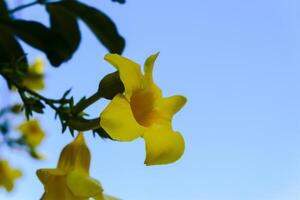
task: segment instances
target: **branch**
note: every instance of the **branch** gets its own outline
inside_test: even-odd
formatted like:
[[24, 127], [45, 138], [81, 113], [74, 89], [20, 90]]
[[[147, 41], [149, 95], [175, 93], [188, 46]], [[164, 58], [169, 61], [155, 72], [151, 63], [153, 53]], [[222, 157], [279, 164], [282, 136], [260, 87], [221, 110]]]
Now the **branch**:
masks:
[[26, 4], [19, 6], [11, 10], [9, 10], [9, 14], [13, 14], [13, 13], [28, 7], [34, 6], [35, 5], [41, 3], [41, 1], [37, 1], [39, 0]]
[[102, 98], [102, 97], [98, 91], [97, 92], [88, 98], [80, 101], [77, 105], [72, 108], [72, 114], [76, 115], [77, 114], [86, 109], [87, 107], [91, 105], [97, 101]]
[[[68, 109], [71, 107], [64, 107], [65, 104], [71, 104], [71, 99], [66, 99], [63, 97], [60, 99], [51, 99], [47, 98], [32, 90], [22, 85], [18, 82], [6, 75], [2, 74], [5, 79], [10, 83], [17, 87], [20, 96], [25, 105], [26, 99], [27, 98], [24, 94], [24, 91], [42, 101], [53, 109], [60, 118], [63, 123], [71, 129], [75, 130], [82, 131], [94, 130], [100, 128], [100, 118], [90, 119], [85, 119], [77, 115], [87, 107], [95, 102], [102, 97], [97, 93], [86, 99], [81, 101], [77, 105], [73, 107], [75, 109]], [[59, 103], [59, 106], [54, 105]]]

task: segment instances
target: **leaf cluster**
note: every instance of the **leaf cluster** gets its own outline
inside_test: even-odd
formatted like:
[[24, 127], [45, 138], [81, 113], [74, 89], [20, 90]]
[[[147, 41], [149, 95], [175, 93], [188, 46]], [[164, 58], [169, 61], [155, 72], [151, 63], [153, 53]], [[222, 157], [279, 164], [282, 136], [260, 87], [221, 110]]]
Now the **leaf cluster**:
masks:
[[[48, 98], [25, 86], [22, 83], [23, 78], [28, 76], [28, 63], [25, 52], [20, 42], [21, 40], [34, 48], [39, 50], [44, 53], [52, 66], [59, 67], [63, 63], [71, 59], [75, 52], [76, 52], [81, 41], [81, 32], [77, 21], [81, 20], [92, 32], [101, 44], [111, 53], [116, 53], [121, 54], [125, 46], [125, 40], [118, 32], [116, 25], [106, 14], [98, 9], [76, 0], [63, 0], [59, 1], [43, 0], [38, 0], [28, 4], [12, 9], [8, 8], [5, 0], [0, 0], [0, 73], [6, 81], [9, 88], [11, 89], [15, 88], [22, 100], [22, 108], [28, 120], [35, 113], [43, 114], [47, 105], [55, 111], [55, 117], [60, 120], [63, 132], [68, 128], [73, 135], [74, 130], [83, 131], [91, 130], [103, 138], [109, 138], [105, 131], [100, 127], [99, 118], [87, 119], [83, 110], [101, 98], [112, 99], [114, 95], [125, 90], [117, 72], [105, 76], [101, 82], [97, 91], [89, 97], [83, 97], [80, 101], [75, 104], [72, 95], [70, 98], [70, 89], [63, 94], [61, 98], [55, 99]], [[49, 16], [50, 26], [48, 27], [36, 20], [30, 20], [18, 19], [13, 15], [21, 10], [34, 5], [41, 5]], [[125, 0], [112, 0], [119, 3], [125, 3]]]
[[65, 0], [53, 2], [45, 0], [43, 1], [37, 1], [34, 3], [43, 5], [49, 16], [50, 28], [37, 21], [32, 21], [20, 19], [16, 19], [13, 15], [19, 9], [16, 9], [9, 11], [4, 0], [0, 0], [0, 63], [10, 63], [22, 58], [22, 64], [26, 66], [27, 62], [24, 51], [19, 43], [18, 39], [22, 40], [29, 45], [45, 53], [51, 64], [56, 67], [69, 60], [77, 50], [81, 40], [81, 36], [80, 29], [78, 25], [78, 20], [82, 20], [94, 34], [101, 44], [105, 46], [109, 52], [121, 54], [125, 46], [125, 40], [118, 32], [117, 28], [113, 21], [103, 12], [95, 8], [78, 1], [72, 0]]

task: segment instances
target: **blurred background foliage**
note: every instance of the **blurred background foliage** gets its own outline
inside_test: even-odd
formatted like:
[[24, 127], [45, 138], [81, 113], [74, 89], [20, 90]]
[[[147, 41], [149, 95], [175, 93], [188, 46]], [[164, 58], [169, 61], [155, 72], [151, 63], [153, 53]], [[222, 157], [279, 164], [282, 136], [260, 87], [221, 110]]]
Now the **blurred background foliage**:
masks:
[[[33, 159], [42, 159], [43, 155], [38, 152], [37, 148], [44, 138], [45, 134], [37, 119], [32, 119], [33, 113], [43, 114], [47, 105], [55, 111], [55, 118], [60, 120], [62, 127], [62, 132], [69, 128], [71, 135], [75, 130], [84, 131], [89, 130], [103, 138], [110, 138], [99, 125], [99, 117], [93, 118], [87, 118], [88, 113], [83, 112], [86, 108], [101, 98], [112, 99], [116, 93], [125, 91], [117, 72], [109, 74], [100, 81], [99, 87], [95, 89], [95, 93], [89, 96], [82, 95], [81, 101], [75, 103], [71, 94], [71, 89], [66, 89], [65, 93], [58, 99], [54, 99], [43, 96], [38, 92], [44, 88], [44, 60], [38, 59], [33, 63], [28, 63], [27, 54], [24, 50], [20, 41], [22, 41], [45, 54], [50, 64], [54, 67], [61, 67], [63, 63], [71, 59], [78, 48], [82, 37], [78, 22], [80, 20], [86, 25], [99, 41], [99, 44], [104, 46], [108, 52], [121, 54], [125, 47], [125, 39], [120, 35], [116, 25], [110, 17], [99, 9], [88, 5], [82, 2], [74, 0], [63, 0], [59, 1], [45, 0], [37, 0], [27, 4], [22, 4], [14, 8], [8, 8], [6, 0], [0, 0], [0, 74], [5, 80], [11, 92], [16, 92], [20, 97], [20, 103], [4, 107], [0, 104], [0, 149], [4, 146], [12, 149], [16, 149], [27, 152]], [[13, 183], [15, 179], [21, 176], [21, 171], [10, 166], [9, 161], [2, 158], [0, 153], [0, 187], [4, 187], [8, 191], [13, 190]], [[17, 17], [16, 13], [27, 8], [38, 4], [43, 6], [45, 11], [49, 16], [50, 27], [48, 27], [37, 20], [25, 20]], [[26, 118], [22, 124], [15, 124], [13, 119], [24, 115]], [[121, 4], [125, 3], [125, 0], [111, 0]]]

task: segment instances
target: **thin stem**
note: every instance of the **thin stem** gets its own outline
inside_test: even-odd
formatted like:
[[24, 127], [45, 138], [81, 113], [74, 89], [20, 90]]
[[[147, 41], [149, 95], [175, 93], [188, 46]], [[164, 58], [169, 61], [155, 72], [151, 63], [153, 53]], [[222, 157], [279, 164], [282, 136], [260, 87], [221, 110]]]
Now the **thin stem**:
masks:
[[72, 114], [76, 115], [77, 114], [79, 113], [103, 97], [98, 93], [100, 92], [97, 92], [88, 98], [79, 102], [76, 106], [74, 106], [72, 110]]
[[23, 86], [14, 80], [2, 74], [4, 78], [8, 80], [10, 82], [17, 87], [22, 100], [23, 100], [24, 103], [26, 101], [26, 97], [24, 95], [24, 91], [39, 99], [43, 101], [59, 114], [64, 120], [66, 120], [68, 126], [73, 129], [80, 131], [94, 130], [100, 128], [100, 118], [90, 119], [90, 120], [82, 118], [76, 117], [76, 115], [87, 107], [95, 102], [101, 98], [101, 94], [100, 96], [99, 93], [96, 93], [87, 99], [86, 99], [82, 101], [74, 107], [74, 112], [72, 109], [72, 116], [66, 117], [64, 117], [64, 113], [62, 113], [62, 110], [54, 105], [55, 103], [60, 104], [64, 103], [60, 100], [49, 99], [41, 95], [36, 92], [31, 90], [26, 87]]
[[77, 119], [72, 119], [68, 120], [68, 126], [74, 129], [79, 131], [83, 131], [94, 130], [100, 128], [100, 118], [97, 118], [89, 120], [85, 119], [80, 119], [81, 118]]
[[19, 89], [18, 90], [18, 91], [21, 98], [24, 103], [25, 103], [26, 99], [23, 92], [21, 91], [24, 91], [40, 99], [46, 103], [48, 105], [54, 110], [58, 113], [60, 112], [59, 108], [58, 108], [53, 104], [56, 103], [62, 103], [61, 100], [51, 99], [49, 99], [32, 90], [28, 89], [28, 88], [23, 86], [13, 79], [8, 77], [3, 74], [2, 75], [2, 76]]
[[31, 6], [41, 3], [39, 1], [35, 1], [33, 2], [19, 6], [9, 11], [10, 15], [11, 14], [18, 11], [28, 7], [32, 7]]
[[23, 86], [17, 82], [13, 79], [9, 78], [9, 77], [4, 75], [3, 73], [2, 76], [7, 79], [20, 90], [26, 91], [27, 92], [33, 96], [34, 96], [42, 100], [46, 103], [48, 102], [49, 104], [49, 102], [58, 103], [62, 103], [61, 99], [51, 99], [47, 98], [32, 90], [28, 88]]

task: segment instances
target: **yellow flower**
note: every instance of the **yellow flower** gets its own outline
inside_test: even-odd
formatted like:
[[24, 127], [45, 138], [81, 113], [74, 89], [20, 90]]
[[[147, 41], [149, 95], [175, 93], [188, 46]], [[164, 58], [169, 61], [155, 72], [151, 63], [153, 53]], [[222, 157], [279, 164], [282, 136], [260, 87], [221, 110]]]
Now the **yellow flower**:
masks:
[[0, 160], [0, 187], [4, 187], [8, 192], [12, 190], [14, 186], [14, 183], [15, 179], [19, 178], [22, 174], [20, 170], [16, 169], [12, 169], [10, 166], [8, 161], [4, 160]]
[[34, 90], [40, 90], [44, 89], [45, 86], [44, 81], [44, 63], [43, 59], [38, 58], [34, 63], [29, 66], [27, 73], [23, 79], [22, 82], [23, 85], [28, 88]]
[[31, 148], [35, 148], [36, 147], [41, 143], [45, 136], [45, 134], [43, 130], [41, 128], [38, 120], [36, 119], [32, 120], [30, 120], [25, 122], [20, 125], [19, 125], [18, 129], [24, 138], [26, 142]]
[[144, 65], [144, 76], [142, 73], [139, 65], [132, 61], [126, 58], [116, 54], [106, 54], [105, 59], [115, 67], [119, 72], [121, 80], [125, 88], [125, 94], [117, 94], [101, 114], [100, 126], [114, 139], [121, 141], [130, 141], [142, 136], [145, 140], [146, 152], [145, 165], [165, 164], [174, 162], [180, 158], [184, 151], [184, 140], [180, 133], [172, 130], [172, 116], [181, 109], [186, 102], [186, 97], [177, 95], [166, 98], [163, 98], [160, 88], [154, 83], [152, 74], [154, 63], [159, 53], [149, 56]]
[[106, 196], [103, 194], [103, 190], [101, 185], [98, 181], [94, 179], [89, 176], [90, 156], [89, 150], [85, 142], [83, 134], [79, 133], [75, 140], [69, 144], [65, 146], [61, 153], [58, 163], [57, 168], [51, 169], [41, 169], [37, 170], [37, 175], [40, 180], [44, 186], [45, 192], [41, 200], [87, 200], [91, 198], [98, 200], [105, 200]]

